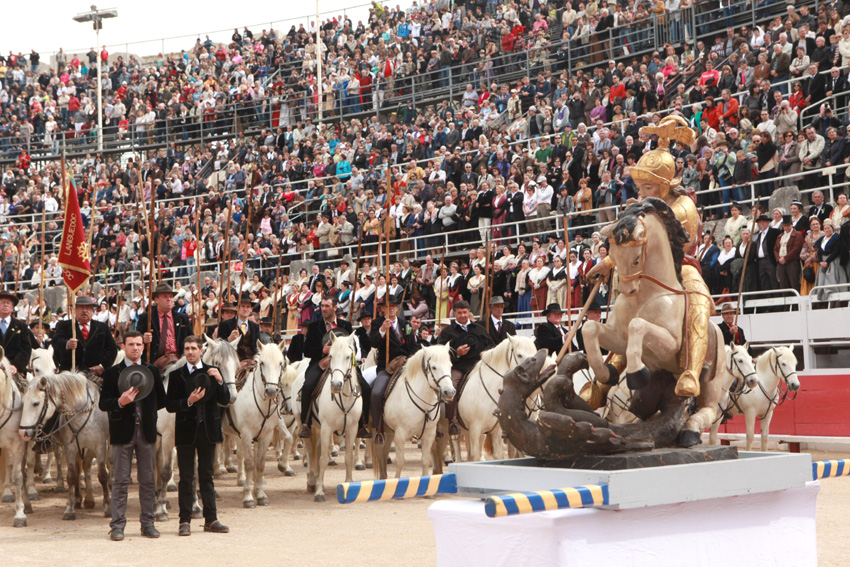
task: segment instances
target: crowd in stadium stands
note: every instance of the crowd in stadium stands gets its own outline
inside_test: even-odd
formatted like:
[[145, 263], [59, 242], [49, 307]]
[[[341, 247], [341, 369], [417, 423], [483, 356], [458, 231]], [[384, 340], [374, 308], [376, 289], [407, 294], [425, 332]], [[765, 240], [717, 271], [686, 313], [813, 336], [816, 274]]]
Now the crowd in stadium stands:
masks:
[[[127, 274], [145, 273], [152, 258], [163, 277], [175, 279], [177, 305], [194, 315], [197, 296], [210, 329], [222, 314], [221, 276], [209, 278], [196, 290], [195, 270], [222, 272], [229, 255], [231, 273], [246, 273], [241, 292], [255, 300], [258, 319], [280, 313], [281, 328], [293, 332], [316, 315], [322, 297], [337, 296], [340, 311], [355, 320], [391, 292], [404, 289], [406, 311], [424, 319], [448, 317], [453, 303], [465, 298], [480, 316], [488, 262], [492, 258], [492, 294], [504, 298], [506, 313], [540, 313], [547, 304], [581, 305], [590, 289], [585, 273], [607, 253], [607, 244], [596, 230], [638, 194], [629, 170], [658, 140], [639, 131], [670, 113], [681, 114], [699, 134], [693, 147], [671, 146], [680, 180], [699, 206], [705, 221], [720, 220], [717, 231], [705, 233], [697, 255], [713, 295], [736, 292], [745, 260], [748, 264], [745, 289], [814, 291], [824, 301], [834, 289], [820, 286], [847, 283], [850, 260], [850, 210], [845, 193], [848, 167], [826, 168], [850, 163], [847, 104], [850, 51], [850, 5], [837, 0], [810, 7], [789, 5], [781, 17], [765, 17], [772, 3], [756, 2], [759, 24], [710, 33], [717, 18], [733, 21], [736, 9], [713, 2], [663, 1], [518, 3], [479, 0], [388, 9], [374, 2], [367, 24], [337, 18], [321, 24], [322, 48], [316, 48], [314, 29], [235, 31], [228, 45], [199, 40], [193, 49], [146, 64], [93, 50], [82, 58], [56, 53], [55, 68], [46, 69], [37, 54], [0, 57], [0, 148], [17, 160], [3, 169], [1, 198], [4, 286], [30, 290], [62, 281], [55, 254], [64, 203], [58, 158], [34, 162], [29, 154], [37, 147], [57, 152], [64, 132], [68, 146], [92, 142], [97, 63], [104, 63], [105, 133], [161, 146], [141, 160], [92, 153], [69, 161], [85, 219], [95, 219], [92, 265], [101, 288], [99, 318], [130, 328], [147, 301], [143, 291], [122, 307], [115, 298]], [[388, 225], [394, 265], [389, 283], [378, 269], [374, 255]], [[788, 209], [769, 210], [768, 198], [783, 186], [809, 190]], [[451, 86], [438, 103], [416, 104], [403, 93]], [[153, 252], [146, 236], [143, 206], [157, 196]], [[203, 122], [210, 132], [233, 133], [234, 120], [240, 125], [231, 138], [203, 144], [197, 140]], [[644, 51], [657, 30], [668, 32], [671, 42], [658, 51]], [[47, 211], [47, 261], [40, 259], [41, 210]], [[24, 300], [17, 307], [27, 320], [45, 310]], [[323, 57], [323, 100], [318, 99], [315, 58]], [[300, 260], [316, 260], [309, 270], [289, 270]], [[499, 77], [515, 69], [519, 78], [508, 82]], [[360, 262], [357, 268], [341, 260], [346, 253]], [[602, 286], [600, 305], [615, 291]], [[393, 166], [390, 190], [385, 179], [387, 163]], [[451, 255], [440, 268], [445, 243]]]

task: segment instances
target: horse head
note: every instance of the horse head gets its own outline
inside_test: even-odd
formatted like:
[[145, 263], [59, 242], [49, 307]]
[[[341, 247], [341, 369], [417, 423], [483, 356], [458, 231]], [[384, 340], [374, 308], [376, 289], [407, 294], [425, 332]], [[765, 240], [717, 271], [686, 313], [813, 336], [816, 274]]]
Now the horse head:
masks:
[[286, 360], [278, 346], [273, 344], [265, 344], [258, 340], [257, 343], [257, 355], [253, 358], [257, 366], [255, 370], [255, 379], [258, 372], [264, 391], [264, 397], [267, 399], [276, 397], [281, 391], [281, 384], [286, 366]]
[[749, 388], [754, 388], [758, 382], [757, 374], [753, 360], [748, 351], [748, 344], [742, 345], [738, 345], [734, 343], [730, 343], [727, 347], [726, 352], [726, 371], [737, 379], [744, 381]]
[[238, 357], [235, 346], [224, 339], [212, 339], [205, 335], [204, 336], [206, 348], [202, 357], [203, 363], [218, 367], [221, 373], [224, 384], [228, 387], [230, 395], [230, 405], [234, 404], [238, 394], [236, 388], [235, 378], [240, 366]]
[[23, 440], [28, 441], [36, 436], [37, 431], [53, 416], [57, 408], [53, 399], [53, 388], [49, 377], [44, 376], [30, 383], [23, 395], [22, 402], [22, 413], [19, 428], [19, 433]]
[[350, 380], [356, 364], [356, 338], [354, 335], [346, 336], [338, 336], [334, 333], [330, 333], [330, 343], [331, 345], [329, 353], [330, 361], [329, 367], [330, 371], [330, 386], [332, 394], [337, 394], [341, 392], [346, 381]]
[[[623, 212], [617, 221], [606, 226], [601, 230], [601, 235], [609, 240], [609, 254], [618, 268], [619, 292], [626, 297], [635, 296], [639, 291], [645, 268], [656, 272], [655, 279], [666, 280], [677, 280], [681, 284], [681, 268], [684, 255], [684, 247], [688, 241], [688, 234], [665, 201], [655, 198], [648, 198], [631, 205]], [[646, 259], [651, 253], [653, 260], [647, 268]], [[672, 285], [674, 281], [667, 281], [667, 285]]]
[[790, 391], [797, 391], [800, 385], [796, 370], [797, 366], [797, 360], [794, 354], [792, 345], [787, 346], [773, 347], [770, 351], [771, 368], [778, 378], [780, 375]]
[[452, 366], [450, 352], [450, 347], [447, 345], [436, 345], [423, 348], [418, 354], [422, 355], [421, 368], [431, 388], [437, 392], [440, 398], [445, 401], [451, 401], [456, 394], [456, 390], [452, 382], [451, 377]]
[[45, 349], [32, 349], [30, 364], [33, 375], [33, 379], [39, 379], [45, 376], [51, 375], [56, 373], [56, 366], [53, 358], [54, 350], [52, 345]]

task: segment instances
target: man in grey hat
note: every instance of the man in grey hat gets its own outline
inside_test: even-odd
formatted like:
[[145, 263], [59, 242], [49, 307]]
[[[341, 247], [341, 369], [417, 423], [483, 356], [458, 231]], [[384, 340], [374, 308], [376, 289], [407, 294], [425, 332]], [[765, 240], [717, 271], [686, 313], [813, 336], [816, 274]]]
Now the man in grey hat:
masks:
[[490, 310], [489, 315], [490, 319], [489, 326], [489, 335], [493, 340], [494, 344], [498, 345], [509, 336], [516, 336], [516, 326], [510, 321], [504, 320], [502, 316], [505, 308], [505, 302], [503, 297], [496, 295], [490, 301]]
[[167, 285], [163, 284], [156, 287], [153, 294], [154, 306], [151, 311], [151, 324], [149, 324], [147, 312], [142, 313], [138, 318], [137, 328], [144, 331], [144, 341], [151, 353], [151, 361], [162, 371], [169, 364], [175, 361], [183, 355], [183, 341], [193, 332], [187, 315], [178, 311], [174, 304], [174, 291]]
[[[125, 336], [125, 360], [107, 370], [104, 376], [99, 406], [100, 410], [109, 413], [110, 442], [113, 450], [113, 475], [111, 509], [112, 515], [110, 539], [118, 541], [124, 540], [125, 516], [132, 461], [135, 452], [139, 489], [141, 532], [144, 537], [156, 538], [160, 535], [154, 526], [154, 510], [156, 497], [155, 482], [155, 460], [157, 433], [157, 412], [165, 406], [166, 394], [160, 373], [156, 366], [143, 363], [141, 357], [144, 350], [143, 335], [136, 331], [128, 331]], [[142, 399], [136, 399], [140, 394], [140, 388], [134, 387], [121, 391], [119, 380], [123, 370], [133, 367], [146, 368], [152, 377], [152, 390]]]
[[[60, 371], [72, 371], [72, 353], [76, 351], [76, 371], [90, 371], [98, 375], [102, 375], [106, 369], [112, 366], [118, 351], [117, 345], [107, 324], [92, 320], [96, 304], [92, 298], [86, 296], [76, 297], [75, 314], [75, 321], [58, 321], [53, 341], [54, 351], [54, 361]], [[72, 323], [76, 328], [72, 329]]]

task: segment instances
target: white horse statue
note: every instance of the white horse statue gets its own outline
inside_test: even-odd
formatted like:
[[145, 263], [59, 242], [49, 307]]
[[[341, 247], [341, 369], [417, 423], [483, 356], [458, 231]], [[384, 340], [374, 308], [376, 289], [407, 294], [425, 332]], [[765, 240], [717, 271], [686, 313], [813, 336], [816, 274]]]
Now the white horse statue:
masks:
[[28, 492], [24, 486], [23, 469], [27, 443], [19, 434], [19, 426], [22, 413], [23, 394], [13, 380], [9, 361], [5, 357], [2, 347], [0, 347], [0, 448], [5, 455], [7, 466], [10, 472], [6, 477], [6, 481], [10, 486], [15, 508], [13, 527], [23, 527], [27, 526], [26, 509], [30, 508]]
[[[352, 482], [355, 462], [355, 450], [358, 445], [356, 436], [362, 411], [362, 393], [359, 388], [356, 364], [358, 353], [357, 338], [353, 335], [342, 337], [331, 333], [330, 337], [331, 345], [329, 353], [329, 375], [325, 380], [311, 408], [313, 415], [311, 439], [305, 444], [308, 465], [307, 490], [314, 494], [314, 502], [325, 502], [324, 478], [333, 448], [333, 437], [335, 433], [345, 437], [345, 452], [346, 482]], [[301, 391], [306, 364], [293, 385], [293, 392], [301, 392], [301, 396], [310, 396], [312, 392]]]
[[509, 336], [496, 346], [483, 352], [481, 359], [470, 372], [458, 402], [458, 415], [468, 438], [468, 460], [473, 461], [482, 460], [482, 449], [485, 437], [489, 435], [492, 445], [494, 459], [505, 459], [505, 445], [497, 417], [493, 413], [497, 408], [504, 375], [526, 358], [536, 355], [537, 349], [532, 338], [523, 336]]
[[[751, 451], [753, 443], [756, 417], [760, 420], [761, 432], [761, 451], [767, 451], [770, 424], [775, 407], [784, 400], [779, 383], [784, 382], [788, 391], [795, 392], [801, 387], [797, 374], [797, 360], [791, 347], [780, 346], [770, 349], [757, 358], [755, 368], [757, 376], [757, 384], [747, 381], [748, 388], [741, 394], [730, 393], [728, 389], [732, 382], [727, 376], [726, 393], [720, 403], [722, 409], [732, 415], [744, 415], [746, 422], [746, 450]], [[710, 445], [716, 443], [719, 420], [712, 425], [709, 440]], [[744, 351], [744, 355], [749, 358], [744, 349], [740, 347]]]
[[[405, 462], [404, 443], [416, 436], [421, 444], [423, 476], [430, 474], [432, 463], [432, 451], [442, 402], [452, 400], [456, 392], [451, 380], [451, 361], [448, 345], [436, 345], [423, 348], [407, 360], [392, 390], [385, 401], [383, 422], [386, 430], [384, 443], [380, 446], [374, 446], [374, 467], [377, 479], [387, 479], [387, 460], [394, 438], [396, 442], [396, 477], [401, 477]], [[346, 449], [351, 444], [347, 442]]]
[[[105, 516], [111, 516], [109, 472], [107, 468], [109, 440], [108, 416], [98, 408], [99, 388], [82, 374], [66, 372], [44, 376], [30, 383], [23, 397], [23, 409], [19, 426], [21, 437], [27, 441], [41, 435], [51, 436], [63, 445], [67, 457], [69, 487], [75, 487], [73, 492], [69, 489], [67, 505], [63, 516], [63, 520], [76, 520], [75, 504], [80, 502], [78, 459], [82, 459], [84, 467], [91, 464], [91, 459], [96, 457], [98, 465], [98, 479], [103, 490]], [[95, 507], [89, 473], [86, 480], [86, 493], [84, 505], [87, 509]], [[61, 414], [53, 431], [46, 432], [42, 431], [45, 423], [56, 413]]]
[[248, 372], [244, 386], [238, 395], [236, 401], [228, 411], [228, 419], [224, 420], [224, 427], [228, 432], [239, 436], [239, 456], [244, 464], [245, 478], [243, 486], [243, 508], [254, 508], [258, 505], [267, 507], [269, 500], [263, 489], [264, 483], [265, 452], [271, 443], [273, 436], [280, 428], [279, 399], [283, 377], [288, 361], [277, 344], [267, 344], [257, 341], [258, 353], [254, 356], [255, 368]]

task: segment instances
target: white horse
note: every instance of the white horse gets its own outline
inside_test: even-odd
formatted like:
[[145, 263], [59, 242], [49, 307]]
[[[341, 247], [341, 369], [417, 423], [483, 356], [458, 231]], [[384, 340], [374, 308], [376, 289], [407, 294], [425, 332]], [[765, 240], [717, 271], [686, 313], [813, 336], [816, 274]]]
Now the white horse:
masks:
[[[775, 407], [784, 400], [780, 387], [780, 382], [784, 382], [788, 391], [797, 391], [800, 385], [796, 370], [797, 361], [792, 348], [783, 346], [770, 349], [757, 358], [755, 368], [757, 376], [757, 384], [747, 381], [749, 389], [740, 394], [731, 394], [727, 391], [733, 380], [727, 376], [726, 390], [721, 402], [721, 408], [732, 415], [744, 415], [746, 422], [746, 450], [751, 451], [753, 443], [756, 417], [760, 420], [761, 432], [761, 450], [767, 451], [770, 424]], [[710, 444], [716, 444], [719, 421], [712, 424], [709, 440]]]
[[375, 446], [374, 466], [377, 479], [387, 479], [387, 461], [392, 443], [396, 439], [396, 477], [401, 477], [405, 465], [404, 444], [411, 438], [417, 437], [421, 444], [423, 476], [430, 474], [432, 463], [432, 447], [435, 440], [441, 402], [452, 400], [456, 392], [451, 380], [452, 365], [448, 345], [436, 345], [423, 348], [408, 359], [393, 389], [389, 394], [384, 405], [385, 440], [381, 446]]
[[[358, 350], [357, 337], [353, 335], [342, 337], [330, 333], [329, 374], [311, 407], [313, 415], [311, 439], [306, 445], [309, 467], [307, 478], [307, 491], [314, 493], [314, 502], [324, 502], [324, 475], [331, 457], [334, 433], [345, 437], [345, 461], [346, 473], [345, 482], [352, 482], [355, 462], [355, 448], [359, 445], [356, 436], [362, 411], [362, 393], [359, 388], [356, 364]], [[301, 396], [308, 395], [313, 393], [302, 391]]]
[[5, 455], [7, 467], [9, 471], [6, 476], [6, 481], [9, 485], [13, 499], [15, 510], [13, 522], [13, 527], [23, 527], [27, 526], [26, 511], [30, 506], [28, 494], [24, 484], [23, 470], [27, 443], [18, 433], [22, 413], [23, 395], [13, 380], [9, 361], [5, 357], [5, 353], [0, 346], [0, 448]]
[[288, 431], [288, 435], [282, 432], [278, 434], [279, 447], [277, 448], [278, 468], [286, 477], [296, 476], [289, 463], [291, 453], [293, 460], [300, 460], [301, 456], [297, 449], [297, 445], [294, 441], [294, 437], [300, 424], [294, 413], [296, 409], [292, 398], [293, 394], [293, 387], [300, 374], [303, 385], [303, 374], [309, 364], [305, 359], [287, 364], [283, 378], [281, 392], [282, 396], [279, 409], [282, 426]]
[[[169, 520], [167, 493], [176, 491], [177, 487], [173, 479], [176, 414], [167, 412], [164, 407], [157, 413], [157, 430], [158, 436], [156, 452], [157, 482], [157, 494], [155, 514], [156, 521], [165, 521]], [[229, 389], [232, 402], [236, 397], [235, 376], [239, 366], [239, 362], [234, 346], [223, 339], [212, 339], [205, 337], [206, 348], [202, 358], [204, 363], [219, 368], [225, 386]], [[171, 372], [186, 366], [186, 357], [182, 357], [163, 370], [163, 385], [167, 392]], [[192, 518], [202, 518], [202, 511], [197, 498], [197, 490], [194, 490]]]
[[[81, 497], [78, 481], [79, 477], [78, 459], [83, 461], [83, 468], [91, 464], [91, 459], [96, 457], [98, 465], [98, 479], [103, 490], [104, 516], [110, 516], [110, 482], [107, 466], [109, 442], [108, 416], [98, 408], [99, 388], [82, 374], [66, 372], [45, 376], [30, 383], [23, 397], [23, 409], [19, 426], [21, 437], [27, 441], [37, 436], [46, 435], [51, 436], [63, 445], [67, 458], [69, 491], [67, 505], [63, 516], [63, 520], [76, 520], [75, 505], [80, 503]], [[87, 477], [87, 484], [84, 506], [89, 509], [94, 507], [94, 499], [89, 481], [90, 473]], [[57, 412], [59, 416], [53, 431], [43, 432], [42, 427]]]
[[239, 393], [235, 402], [229, 410], [225, 422], [225, 428], [228, 432], [239, 436], [239, 456], [244, 464], [245, 478], [243, 486], [243, 508], [254, 508], [258, 505], [265, 506], [269, 504], [268, 498], [263, 489], [264, 482], [263, 475], [265, 464], [264, 454], [276, 432], [280, 431], [279, 398], [287, 360], [278, 345], [257, 342], [258, 353], [254, 358], [257, 367], [247, 373], [245, 385]]
[[505, 445], [497, 417], [493, 413], [497, 407], [504, 376], [507, 372], [521, 363], [524, 359], [535, 355], [537, 351], [532, 338], [523, 336], [509, 336], [496, 346], [485, 351], [466, 379], [466, 384], [458, 401], [458, 418], [467, 432], [468, 442], [468, 460], [479, 461], [482, 457], [482, 448], [485, 436], [489, 435], [492, 445], [494, 458], [499, 460], [505, 458]]

